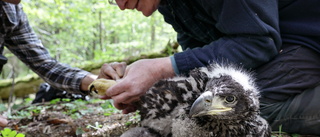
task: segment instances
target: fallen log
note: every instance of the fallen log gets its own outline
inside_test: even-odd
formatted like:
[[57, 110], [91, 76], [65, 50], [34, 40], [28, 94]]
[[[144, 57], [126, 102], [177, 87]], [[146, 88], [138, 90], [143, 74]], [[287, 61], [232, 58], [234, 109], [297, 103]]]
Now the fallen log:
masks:
[[[44, 82], [40, 77], [35, 74], [31, 74], [22, 78], [18, 78], [13, 81], [12, 79], [0, 80], [0, 99], [4, 99], [4, 100], [8, 99], [10, 95], [10, 91], [13, 90], [14, 92], [13, 91], [14, 96], [19, 97], [25, 97], [29, 95], [30, 94], [35, 93], [38, 91], [40, 84]], [[107, 60], [99, 62], [92, 62], [92, 63], [81, 66], [74, 66], [90, 72], [91, 72], [98, 75], [100, 67], [105, 63], [112, 62], [126, 62], [127, 64], [131, 64], [131, 63], [140, 59], [148, 59], [161, 57], [165, 57], [171, 55], [176, 52], [177, 52], [178, 45], [176, 42], [172, 43], [169, 42], [162, 51], [158, 53], [154, 53], [146, 55], [141, 55], [136, 57], [132, 57], [120, 60]]]

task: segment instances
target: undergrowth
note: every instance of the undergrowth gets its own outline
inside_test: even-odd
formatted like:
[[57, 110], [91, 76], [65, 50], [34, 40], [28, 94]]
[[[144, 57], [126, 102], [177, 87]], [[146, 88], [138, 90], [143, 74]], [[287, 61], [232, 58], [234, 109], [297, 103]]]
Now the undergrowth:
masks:
[[4, 128], [3, 130], [0, 130], [0, 137], [25, 137], [25, 135], [21, 133], [18, 133], [14, 130], [12, 130], [8, 128]]
[[[109, 100], [94, 99], [86, 100], [57, 99], [52, 100], [49, 102], [35, 104], [31, 104], [32, 100], [33, 99], [27, 98], [19, 103], [15, 103], [11, 105], [0, 104], [0, 114], [4, 114], [10, 119], [31, 119], [35, 116], [45, 113], [49, 110], [56, 110], [66, 115], [71, 117], [73, 119], [80, 119], [84, 115], [93, 113], [99, 115], [109, 116], [116, 113], [120, 113], [120, 111], [115, 108]], [[0, 137], [24, 137], [25, 135], [21, 133], [17, 133], [17, 131], [13, 129], [7, 128], [2, 129], [4, 130], [0, 130]], [[101, 124], [95, 123], [97, 124], [93, 126], [89, 124], [86, 126], [93, 128], [99, 128]], [[90, 103], [92, 105], [94, 104], [99, 107], [90, 107]], [[8, 106], [12, 106], [9, 109]], [[19, 128], [24, 128], [23, 126]]]

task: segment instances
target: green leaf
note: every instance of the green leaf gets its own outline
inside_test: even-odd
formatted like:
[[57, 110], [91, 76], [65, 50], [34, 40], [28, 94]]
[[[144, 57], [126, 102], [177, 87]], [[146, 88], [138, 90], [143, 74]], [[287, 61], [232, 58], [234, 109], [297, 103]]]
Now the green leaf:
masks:
[[25, 137], [25, 135], [21, 133], [20, 133], [15, 136], [17, 137]]
[[59, 98], [58, 98], [53, 100], [52, 101], [51, 99], [50, 104], [56, 104], [61, 101], [60, 100]]
[[10, 128], [6, 128], [0, 131], [1, 133], [0, 137], [25, 137], [25, 135], [21, 133], [17, 134], [17, 131], [9, 129]]
[[7, 128], [3, 128], [5, 129], [1, 130], [1, 133], [3, 137], [8, 137], [11, 132], [11, 129]]
[[110, 116], [112, 114], [107, 112], [102, 114], [105, 116]]
[[0, 106], [0, 112], [6, 111], [7, 109], [5, 105], [1, 103]]
[[70, 102], [71, 100], [72, 99], [64, 98], [61, 100], [64, 102]]
[[12, 131], [7, 135], [10, 137], [15, 137], [17, 134], [18, 133], [14, 130]]

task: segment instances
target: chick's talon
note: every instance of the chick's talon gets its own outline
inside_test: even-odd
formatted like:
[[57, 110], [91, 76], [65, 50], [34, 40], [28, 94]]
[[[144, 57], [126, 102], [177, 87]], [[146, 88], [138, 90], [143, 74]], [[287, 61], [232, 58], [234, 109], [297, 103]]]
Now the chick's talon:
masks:
[[94, 92], [98, 94], [99, 95], [103, 96], [107, 94], [106, 93], [105, 91], [112, 86], [116, 84], [116, 81], [112, 80], [104, 79], [96, 79], [98, 80], [94, 80], [89, 86], [88, 89], [90, 92]]

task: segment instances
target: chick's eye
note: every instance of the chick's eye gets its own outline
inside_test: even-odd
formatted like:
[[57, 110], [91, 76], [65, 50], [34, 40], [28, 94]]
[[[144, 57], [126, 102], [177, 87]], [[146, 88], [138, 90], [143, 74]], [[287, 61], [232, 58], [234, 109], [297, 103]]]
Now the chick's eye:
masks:
[[227, 103], [231, 103], [235, 102], [236, 98], [235, 96], [226, 96], [225, 99], [226, 104]]

